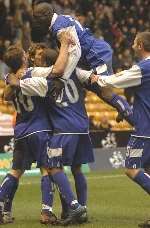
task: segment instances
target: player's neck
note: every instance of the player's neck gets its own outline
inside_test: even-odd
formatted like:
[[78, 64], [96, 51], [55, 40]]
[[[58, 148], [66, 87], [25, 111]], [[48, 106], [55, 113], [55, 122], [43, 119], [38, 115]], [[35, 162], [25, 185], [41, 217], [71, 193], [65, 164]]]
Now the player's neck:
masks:
[[143, 51], [142, 56], [141, 54], [142, 58], [143, 59], [147, 59], [145, 58], [150, 57], [150, 52]]

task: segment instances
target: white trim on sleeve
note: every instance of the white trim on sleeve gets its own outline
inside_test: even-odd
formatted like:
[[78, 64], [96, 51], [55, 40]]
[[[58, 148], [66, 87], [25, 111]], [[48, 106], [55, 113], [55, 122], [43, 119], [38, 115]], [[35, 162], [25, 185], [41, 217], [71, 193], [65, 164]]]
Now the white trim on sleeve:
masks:
[[47, 93], [48, 89], [48, 87], [47, 80], [45, 78], [41, 77], [35, 77], [33, 78], [29, 78], [22, 80], [20, 80], [20, 87], [23, 95], [30, 96], [36, 96], [45, 97]]
[[31, 77], [45, 77], [45, 78], [49, 76], [51, 74], [53, 67], [54, 66], [49, 66], [51, 67], [33, 67], [31, 73]]
[[58, 14], [54, 13], [51, 21], [51, 24], [49, 28], [50, 30], [51, 28], [54, 24], [58, 16]]
[[104, 76], [99, 77], [98, 82], [97, 82], [101, 87], [112, 86], [118, 88], [126, 88], [140, 85], [141, 84], [141, 80], [142, 76], [140, 67], [137, 65], [132, 66], [129, 70], [125, 70], [120, 72], [116, 74], [114, 74], [108, 77]]
[[96, 67], [96, 72], [97, 74], [101, 74], [107, 71], [107, 66], [108, 65], [104, 64], [103, 65]]
[[78, 68], [76, 68], [76, 73], [77, 77], [81, 83], [87, 82], [89, 79], [93, 71], [91, 70], [92, 71], [88, 71]]
[[68, 53], [69, 51], [69, 56], [67, 65], [65, 69], [64, 74], [62, 78], [67, 79], [69, 78], [76, 67], [77, 64], [81, 56], [81, 48], [77, 33], [75, 27], [76, 26], [69, 26], [71, 27], [64, 28], [59, 31], [57, 35], [59, 36], [60, 33], [66, 31], [70, 32], [70, 33], [74, 40], [75, 44], [76, 45], [70, 45], [69, 48]]

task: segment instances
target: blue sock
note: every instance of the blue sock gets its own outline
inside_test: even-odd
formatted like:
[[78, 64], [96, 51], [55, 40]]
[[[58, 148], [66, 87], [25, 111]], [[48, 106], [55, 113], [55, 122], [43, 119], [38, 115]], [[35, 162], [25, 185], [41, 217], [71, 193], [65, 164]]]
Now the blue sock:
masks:
[[82, 172], [78, 172], [73, 174], [74, 175], [75, 185], [77, 196], [77, 197], [79, 204], [83, 205], [81, 206], [86, 206], [87, 200], [87, 182], [85, 177], [83, 173]]
[[145, 173], [142, 171], [140, 171], [134, 178], [133, 180], [138, 184], [149, 194], [150, 194], [150, 176], [146, 173]]
[[60, 197], [62, 209], [62, 213], [66, 213], [67, 214], [69, 209], [68, 205], [65, 200], [62, 196], [61, 193], [59, 195]]
[[62, 196], [68, 205], [68, 206], [72, 206], [77, 203], [78, 203], [77, 200], [76, 201], [73, 193], [69, 182], [67, 177], [63, 171], [60, 171], [53, 175], [52, 176], [55, 183], [57, 185]]
[[11, 212], [12, 208], [12, 203], [16, 192], [18, 188], [19, 183], [18, 179], [15, 184], [14, 182], [14, 188], [13, 186], [12, 191], [9, 197], [9, 198], [6, 199], [4, 205], [4, 212]]
[[116, 94], [113, 94], [111, 100], [107, 101], [109, 100], [105, 101], [110, 104], [112, 106], [117, 109], [117, 111], [123, 115], [124, 119], [128, 121], [131, 125], [134, 125], [133, 112], [132, 108], [130, 106], [126, 100], [120, 96]]
[[9, 210], [9, 205], [10, 207], [10, 209], [12, 205], [11, 198], [13, 201], [13, 198], [18, 186], [18, 179], [13, 176], [14, 175], [8, 174], [7, 174], [3, 180], [0, 187], [0, 201], [3, 202], [8, 200], [9, 198], [10, 200], [10, 205], [9, 204], [8, 207]]
[[41, 179], [41, 185], [42, 201], [42, 210], [45, 210], [52, 211], [53, 201], [53, 183], [51, 177], [52, 176], [47, 175], [45, 177], [44, 175]]

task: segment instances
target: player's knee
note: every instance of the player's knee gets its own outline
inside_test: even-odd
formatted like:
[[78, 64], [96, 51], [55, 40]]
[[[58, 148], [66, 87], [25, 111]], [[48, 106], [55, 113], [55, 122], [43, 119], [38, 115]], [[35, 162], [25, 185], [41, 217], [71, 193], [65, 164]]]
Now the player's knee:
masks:
[[71, 169], [72, 174], [74, 175], [78, 173], [82, 172], [81, 165], [77, 165], [79, 166], [72, 166]]
[[48, 170], [45, 168], [41, 167], [40, 170], [42, 176], [44, 176], [49, 175]]
[[134, 179], [137, 174], [138, 174], [139, 170], [140, 169], [127, 169], [126, 168], [125, 173], [129, 178]]
[[21, 177], [24, 172], [24, 170], [11, 170], [10, 173], [11, 175], [18, 179]]

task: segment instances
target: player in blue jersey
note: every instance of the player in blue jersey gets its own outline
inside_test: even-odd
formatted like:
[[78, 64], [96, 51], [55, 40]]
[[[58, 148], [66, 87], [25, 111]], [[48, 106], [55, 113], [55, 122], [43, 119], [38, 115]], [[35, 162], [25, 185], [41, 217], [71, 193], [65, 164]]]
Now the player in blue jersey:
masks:
[[[7, 174], [2, 183], [0, 189], [0, 222], [3, 224], [13, 222], [13, 217], [12, 219], [11, 213], [12, 201], [18, 186], [19, 179], [26, 169], [30, 169], [32, 162], [37, 161], [37, 167], [40, 167], [42, 171], [45, 164], [44, 161], [47, 157], [46, 153], [47, 149], [46, 144], [49, 139], [49, 133], [52, 129], [50, 122], [48, 118], [43, 99], [36, 97], [32, 98], [28, 96], [23, 96], [20, 91], [13, 88], [14, 97], [13, 98], [13, 102], [17, 111], [17, 116], [16, 125], [14, 130], [15, 136], [15, 149], [13, 155], [12, 170]], [[26, 70], [26, 56], [21, 48], [15, 46], [11, 46], [6, 54], [6, 61], [9, 66], [14, 73], [19, 72]], [[29, 69], [26, 76], [31, 78], [31, 72]], [[43, 179], [46, 179], [45, 174], [43, 174]], [[48, 195], [51, 190], [49, 185]], [[56, 220], [55, 216], [52, 217]]]
[[[82, 87], [77, 77], [73, 74], [73, 79], [70, 79], [67, 84], [64, 80], [68, 99], [64, 101], [63, 93], [59, 98], [56, 105], [50, 102], [49, 98], [47, 98], [47, 106], [49, 110], [49, 116], [52, 122], [53, 128], [55, 135], [57, 131], [57, 133], [50, 142], [50, 149], [51, 153], [59, 148], [59, 151], [62, 147], [65, 152], [65, 161], [61, 164], [66, 165], [71, 165], [73, 162], [72, 168], [72, 172], [74, 176], [77, 195], [78, 200], [81, 205], [86, 206], [87, 192], [87, 187], [86, 180], [81, 170], [81, 164], [91, 162], [93, 161], [93, 156], [91, 143], [88, 134], [88, 122], [87, 115], [85, 111], [84, 102], [84, 96]], [[45, 66], [53, 64], [54, 60], [54, 54], [49, 48], [41, 53], [42, 57], [38, 59], [35, 55], [35, 63], [41, 66]], [[61, 197], [63, 209], [62, 217], [66, 216], [68, 207], [62, 197]], [[77, 222], [82, 222], [87, 220], [87, 216], [85, 215]], [[25, 84], [24, 87], [29, 87], [29, 93], [33, 93], [30, 88], [31, 84]], [[51, 162], [55, 165], [56, 163], [54, 157]], [[74, 149], [72, 149], [72, 144], [74, 144]], [[77, 133], [82, 132], [81, 135]], [[80, 98], [79, 102], [76, 101]], [[70, 108], [64, 108], [68, 106]], [[74, 137], [73, 134], [77, 134]], [[23, 84], [21, 85], [23, 88]], [[36, 95], [40, 94], [40, 92]], [[35, 78], [34, 81], [35, 84]], [[58, 157], [57, 160], [58, 163]]]
[[[68, 49], [68, 54], [69, 52], [67, 64], [61, 67], [60, 67], [57, 73], [61, 75], [62, 73], [65, 80], [69, 78], [74, 70], [77, 64], [82, 64], [86, 65], [89, 69], [91, 69], [97, 74], [103, 74], [108, 75], [112, 74], [112, 55], [113, 51], [108, 43], [101, 39], [97, 39], [90, 33], [88, 29], [82, 27], [80, 23], [72, 17], [68, 15], [59, 15], [55, 13], [51, 5], [47, 3], [38, 3], [34, 5], [33, 12], [33, 30], [37, 37], [44, 37], [48, 33], [50, 33], [52, 37], [59, 43], [61, 44], [61, 40], [64, 34], [64, 31], [68, 31], [72, 36], [76, 45], [71, 45]], [[132, 123], [132, 110], [129, 111], [128, 107], [126, 111], [126, 104], [124, 100], [120, 97], [112, 92], [111, 88], [107, 89], [101, 87], [101, 96], [109, 103], [119, 111], [122, 110], [122, 114], [126, 116], [126, 119]], [[91, 86], [91, 90], [96, 90], [95, 86]]]
[[[134, 95], [133, 112], [133, 116], [135, 124], [135, 130], [132, 134], [130, 138], [129, 142], [127, 146], [127, 151], [125, 163], [126, 171], [127, 176], [129, 177], [138, 184], [150, 195], [150, 177], [149, 173], [150, 161], [150, 32], [142, 32], [137, 35], [134, 41], [133, 48], [136, 54], [141, 60], [131, 68], [128, 70], [123, 71], [113, 75], [108, 78], [103, 76], [99, 78], [96, 76], [93, 77], [92, 82], [97, 82], [101, 87], [112, 86], [118, 88], [123, 88], [134, 87]], [[138, 225], [141, 227], [150, 227], [150, 219], [142, 224]], [[141, 170], [144, 169], [145, 171]]]

